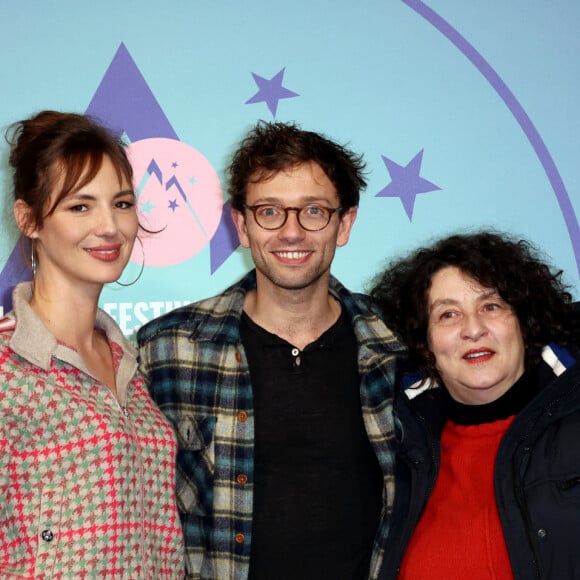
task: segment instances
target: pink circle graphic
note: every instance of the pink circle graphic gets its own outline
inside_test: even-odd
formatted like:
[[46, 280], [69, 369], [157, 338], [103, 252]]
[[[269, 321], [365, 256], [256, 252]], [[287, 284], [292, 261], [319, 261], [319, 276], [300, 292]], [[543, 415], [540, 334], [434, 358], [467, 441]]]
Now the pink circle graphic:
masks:
[[[146, 228], [159, 233], [141, 233], [146, 266], [168, 266], [186, 261], [201, 251], [210, 241], [218, 227], [221, 218], [223, 202], [221, 187], [217, 174], [207, 159], [191, 146], [176, 140], [164, 138], [152, 138], [134, 142], [128, 146], [127, 151], [134, 170], [134, 185], [137, 199], [140, 223]], [[136, 243], [131, 262], [141, 263], [143, 258], [140, 245]]]

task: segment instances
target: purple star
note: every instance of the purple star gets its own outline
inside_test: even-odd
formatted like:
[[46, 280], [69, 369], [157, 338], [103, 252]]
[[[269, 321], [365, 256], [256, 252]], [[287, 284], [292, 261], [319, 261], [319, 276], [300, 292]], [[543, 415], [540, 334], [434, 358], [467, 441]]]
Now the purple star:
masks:
[[178, 167], [178, 163], [176, 162], [172, 162], [171, 165], [172, 168], [176, 168]]
[[169, 203], [168, 208], [173, 210], [174, 212], [177, 207], [179, 207], [179, 204], [178, 204], [176, 199], [172, 199], [174, 200], [170, 200]]
[[260, 89], [255, 95], [245, 102], [245, 104], [250, 104], [262, 102], [266, 102], [269, 109], [273, 117], [275, 117], [279, 100], [299, 96], [299, 94], [289, 90], [282, 86], [282, 84], [285, 68], [282, 68], [275, 76], [270, 79], [266, 79], [252, 72], [254, 80]]
[[384, 188], [376, 194], [376, 197], [399, 197], [411, 222], [416, 195], [441, 189], [441, 188], [420, 176], [420, 172], [423, 153], [422, 149], [405, 167], [401, 166], [384, 156], [382, 156], [383, 161], [391, 177], [391, 182]]

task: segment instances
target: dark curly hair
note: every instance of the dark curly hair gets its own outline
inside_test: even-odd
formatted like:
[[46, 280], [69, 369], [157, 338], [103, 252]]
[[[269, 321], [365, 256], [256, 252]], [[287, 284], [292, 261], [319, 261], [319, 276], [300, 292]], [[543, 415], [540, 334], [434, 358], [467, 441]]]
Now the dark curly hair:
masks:
[[358, 206], [361, 191], [367, 186], [364, 176], [365, 164], [361, 155], [355, 153], [317, 133], [303, 130], [293, 123], [271, 122], [259, 121], [242, 141], [233, 156], [229, 168], [229, 191], [233, 208], [243, 212], [246, 196], [246, 189], [249, 182], [256, 183], [266, 180], [280, 171], [308, 162], [314, 162], [319, 165], [335, 187], [343, 210]]
[[[120, 183], [124, 179], [132, 185], [133, 171], [124, 147], [117, 135], [113, 133], [98, 121], [86, 115], [45, 110], [28, 119], [11, 124], [6, 133], [6, 138], [11, 147], [9, 161], [13, 170], [14, 200], [22, 199], [31, 209], [31, 221], [38, 227], [42, 227], [44, 219], [51, 215], [60, 201], [74, 191], [78, 190], [94, 179], [101, 167], [105, 157], [110, 158]], [[60, 179], [59, 191], [53, 190]]]
[[577, 343], [579, 332], [571, 295], [561, 280], [562, 271], [554, 271], [542, 260], [538, 251], [529, 241], [512, 239], [506, 234], [481, 232], [472, 234], [453, 235], [437, 241], [433, 246], [418, 249], [409, 256], [391, 263], [384, 272], [375, 278], [370, 293], [390, 327], [398, 333], [409, 348], [409, 364], [422, 372], [425, 377], [440, 379], [435, 367], [435, 359], [429, 348], [427, 300], [433, 274], [446, 267], [455, 266], [485, 287], [496, 289], [502, 299], [512, 307], [518, 319], [526, 349], [525, 358], [526, 368], [538, 362], [544, 345], [553, 340], [563, 345]]

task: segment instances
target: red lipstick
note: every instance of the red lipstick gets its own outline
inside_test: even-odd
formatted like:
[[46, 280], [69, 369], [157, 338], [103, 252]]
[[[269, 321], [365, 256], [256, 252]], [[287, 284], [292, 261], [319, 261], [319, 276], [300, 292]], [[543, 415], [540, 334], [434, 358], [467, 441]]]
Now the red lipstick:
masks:
[[101, 261], [106, 262], [113, 262], [119, 258], [121, 251], [121, 245], [118, 244], [114, 245], [107, 245], [96, 247], [88, 248], [84, 249], [93, 257]]
[[481, 348], [477, 349], [471, 349], [464, 354], [462, 358], [467, 362], [471, 364], [478, 364], [483, 363], [488, 361], [495, 355], [495, 351], [487, 348]]

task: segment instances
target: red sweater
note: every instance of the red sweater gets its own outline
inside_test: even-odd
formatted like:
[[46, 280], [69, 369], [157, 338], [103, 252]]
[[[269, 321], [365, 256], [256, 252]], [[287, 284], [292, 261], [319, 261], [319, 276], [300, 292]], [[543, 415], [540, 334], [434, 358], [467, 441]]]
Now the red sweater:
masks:
[[448, 421], [442, 432], [440, 471], [432, 494], [411, 539], [401, 566], [400, 580], [448, 580], [452, 578], [475, 580], [512, 580], [513, 576], [496, 505], [493, 480], [494, 464], [499, 444], [515, 416], [485, 424], [464, 426]]

